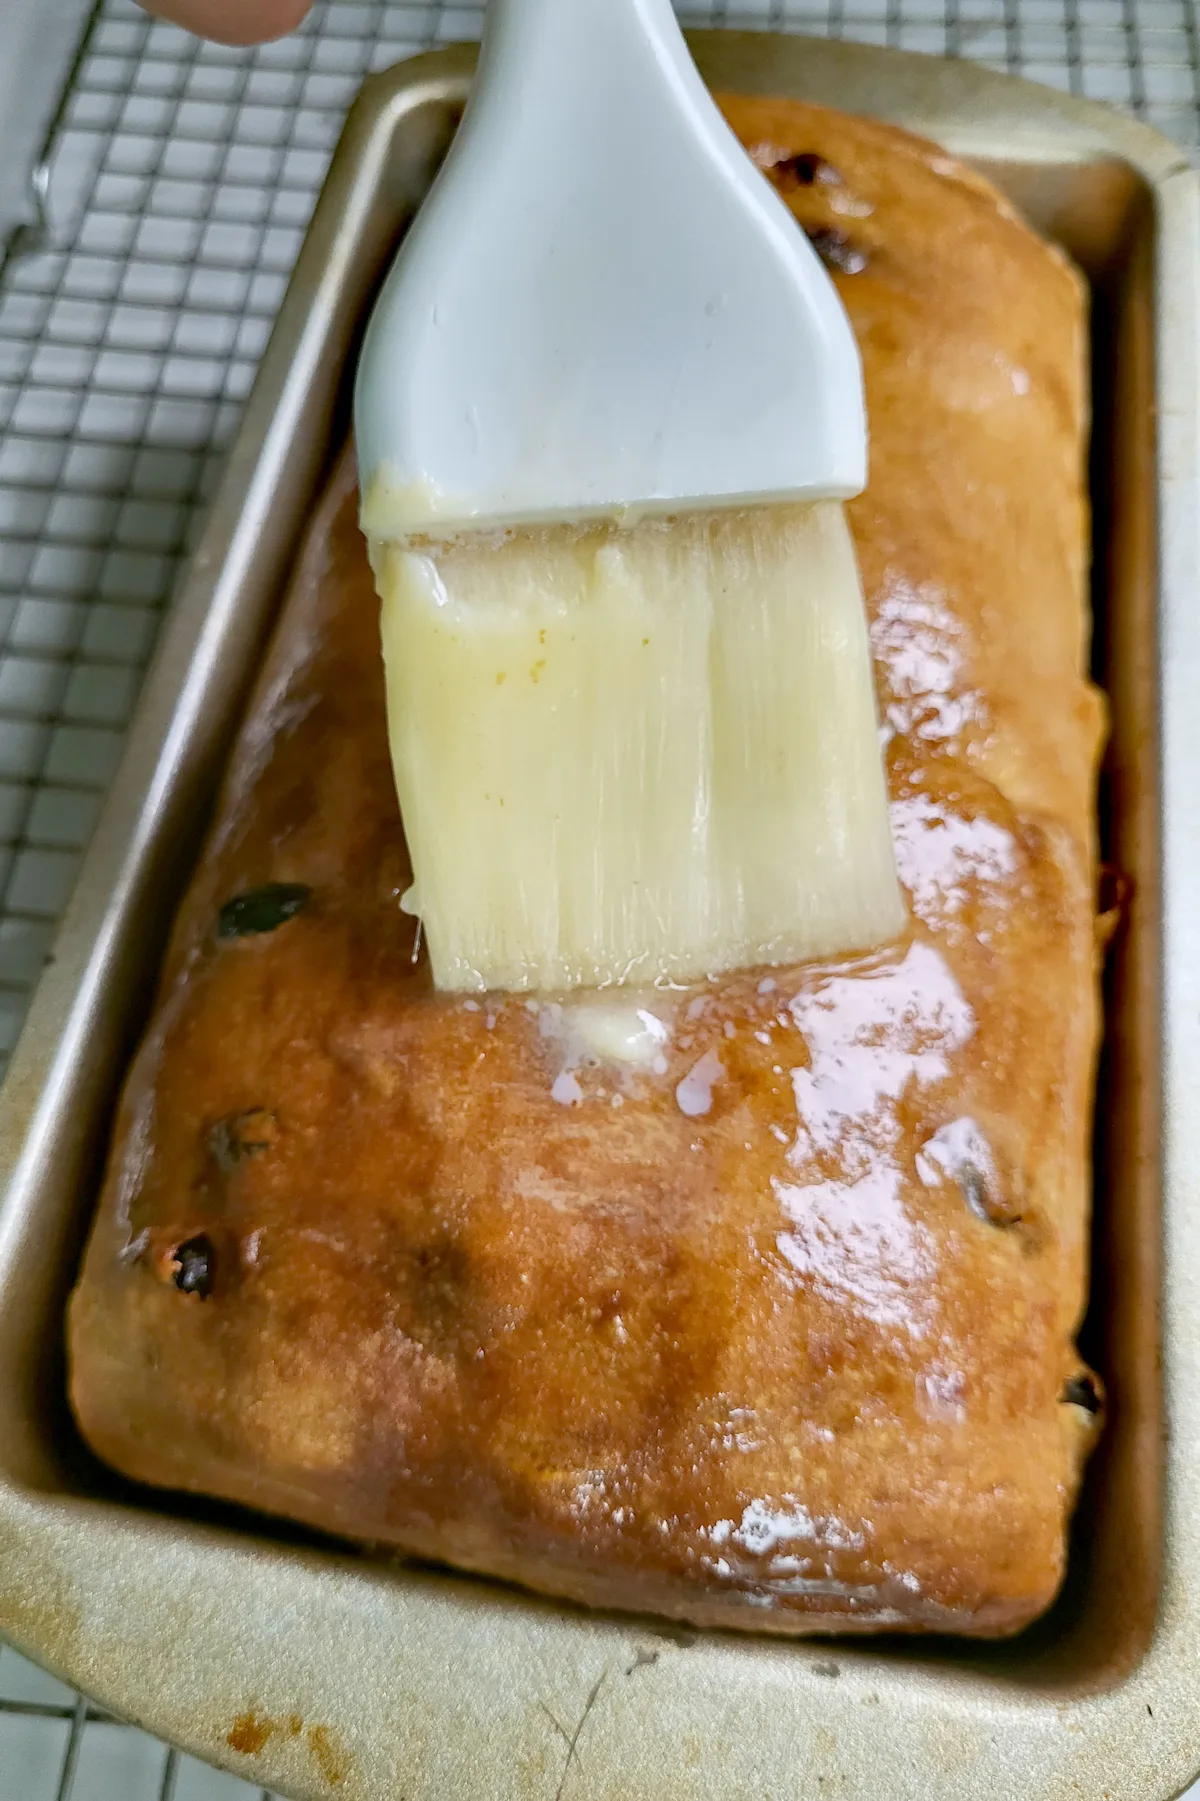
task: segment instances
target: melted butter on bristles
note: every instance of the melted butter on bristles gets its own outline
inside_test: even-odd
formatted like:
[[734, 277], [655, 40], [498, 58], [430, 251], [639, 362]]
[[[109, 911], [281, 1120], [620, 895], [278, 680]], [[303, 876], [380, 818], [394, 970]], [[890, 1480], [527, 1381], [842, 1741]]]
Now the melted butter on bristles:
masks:
[[863, 600], [843, 507], [821, 502], [580, 527], [559, 526], [404, 544], [376, 540], [371, 551], [382, 603], [390, 746], [416, 881], [408, 906], [422, 918], [436, 983], [445, 990], [541, 990], [688, 982], [732, 968], [794, 963], [874, 946], [898, 934], [905, 920], [893, 862]]

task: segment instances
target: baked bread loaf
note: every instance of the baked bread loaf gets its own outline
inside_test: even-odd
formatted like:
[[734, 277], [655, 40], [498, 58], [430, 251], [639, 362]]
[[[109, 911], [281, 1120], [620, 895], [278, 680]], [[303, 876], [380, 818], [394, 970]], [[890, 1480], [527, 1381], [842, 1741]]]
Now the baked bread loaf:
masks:
[[835, 271], [862, 347], [872, 428], [871, 488], [851, 511], [871, 614], [896, 842], [912, 923], [903, 941], [863, 960], [737, 975], [653, 1001], [670, 1032], [655, 1068], [623, 1069], [573, 1053], [570, 1011], [501, 996], [479, 1001], [435, 994], [399, 900], [410, 879], [386, 746], [376, 604], [345, 463], [314, 520], [200, 865], [177, 922], [156, 1008], [124, 1093], [102, 1201], [69, 1318], [70, 1390], [80, 1428], [97, 1454], [139, 1481], [209, 1495], [584, 1602], [756, 1630], [924, 1629], [989, 1635], [1015, 1630], [1048, 1606], [1062, 1578], [1066, 1528], [1099, 1402], [1073, 1346], [1086, 1286], [1091, 1092], [1098, 1028], [1094, 794], [1103, 707], [1087, 681], [1084, 302], [1077, 276], [985, 183], [934, 148], [886, 126], [798, 104], [735, 98], [730, 119]]

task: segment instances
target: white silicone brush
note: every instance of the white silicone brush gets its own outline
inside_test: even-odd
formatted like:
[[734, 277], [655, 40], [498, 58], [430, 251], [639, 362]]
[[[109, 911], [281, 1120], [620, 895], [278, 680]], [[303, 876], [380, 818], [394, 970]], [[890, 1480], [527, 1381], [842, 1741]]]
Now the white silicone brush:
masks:
[[795, 221], [734, 138], [693, 65], [669, 0], [489, 0], [479, 67], [468, 107], [445, 163], [381, 293], [363, 348], [355, 403], [364, 531], [378, 537], [474, 524], [570, 519], [773, 499], [849, 498], [865, 486], [865, 419], [858, 349], [831, 281]]
[[801, 230], [730, 132], [692, 65], [669, 0], [491, 0], [476, 86], [446, 163], [383, 288], [362, 351], [355, 406], [363, 518], [381, 594], [391, 750], [416, 882], [407, 903], [423, 920], [435, 979], [441, 988], [558, 988], [690, 980], [730, 967], [790, 962], [878, 944], [901, 926], [863, 604], [842, 501], [865, 484], [865, 417], [858, 351], [836, 291]]

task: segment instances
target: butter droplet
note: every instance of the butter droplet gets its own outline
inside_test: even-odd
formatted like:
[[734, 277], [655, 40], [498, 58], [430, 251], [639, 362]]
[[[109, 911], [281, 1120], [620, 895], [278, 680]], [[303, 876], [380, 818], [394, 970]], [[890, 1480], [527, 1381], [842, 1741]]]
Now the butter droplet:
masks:
[[569, 1071], [565, 1071], [555, 1078], [551, 1088], [551, 1097], [561, 1105], [572, 1106], [581, 1104], [583, 1099], [583, 1091], [575, 1075]]
[[706, 1114], [711, 1110], [713, 1085], [722, 1078], [725, 1072], [719, 1056], [711, 1050], [703, 1055], [676, 1087], [676, 1099], [681, 1111], [688, 1117], [698, 1117]]

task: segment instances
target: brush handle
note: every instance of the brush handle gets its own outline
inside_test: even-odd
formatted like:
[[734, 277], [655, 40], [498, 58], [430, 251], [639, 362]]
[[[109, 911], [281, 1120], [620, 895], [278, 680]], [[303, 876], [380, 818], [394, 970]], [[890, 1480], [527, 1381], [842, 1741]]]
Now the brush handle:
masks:
[[662, 105], [663, 87], [674, 92], [677, 101], [710, 115], [717, 111], [694, 66], [671, 0], [489, 0], [472, 103], [477, 112], [503, 111], [508, 117], [534, 107], [565, 130], [581, 133], [592, 119], [600, 130], [612, 131], [612, 108], [623, 114], [631, 105]]
[[646, 55], [657, 61], [665, 56], [678, 61], [690, 61], [683, 34], [670, 0], [488, 0], [479, 63], [479, 78], [491, 78], [494, 64], [508, 75], [512, 59], [519, 59], [522, 70], [538, 66], [546, 56], [552, 57], [561, 72], [577, 70], [599, 82], [613, 74], [627, 73], [628, 59]]
[[841, 498], [861, 490], [866, 459], [861, 372], [850, 325], [828, 276], [786, 207], [745, 154], [703, 85], [668, 0], [491, 0], [477, 80], [445, 163], [381, 293], [364, 343], [355, 402], [360, 468], [368, 494], [384, 471], [379, 503], [363, 505], [367, 531], [400, 538], [428, 522], [573, 520], [776, 498]]

